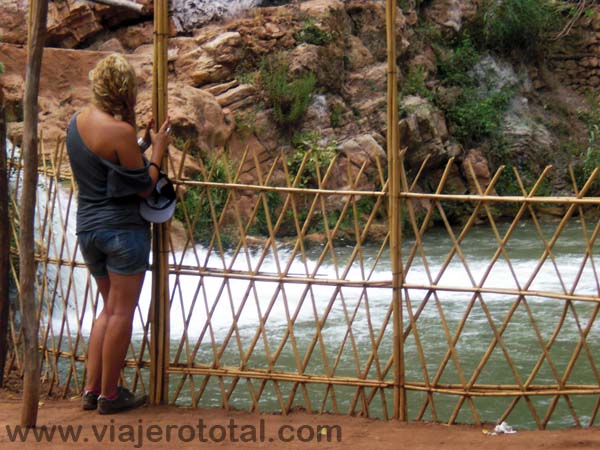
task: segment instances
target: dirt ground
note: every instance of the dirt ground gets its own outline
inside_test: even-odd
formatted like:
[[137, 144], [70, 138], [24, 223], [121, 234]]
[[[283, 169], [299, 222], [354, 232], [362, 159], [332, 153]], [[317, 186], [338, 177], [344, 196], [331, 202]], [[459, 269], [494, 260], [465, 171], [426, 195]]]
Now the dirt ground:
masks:
[[487, 436], [479, 426], [451, 426], [427, 423], [401, 423], [343, 416], [296, 413], [287, 416], [224, 411], [219, 409], [191, 409], [168, 406], [146, 407], [112, 416], [101, 416], [94, 411], [86, 413], [80, 409], [79, 399], [61, 400], [46, 399], [41, 402], [38, 418], [38, 435], [31, 434], [25, 439], [15, 438], [21, 405], [18, 394], [0, 390], [0, 449], [25, 448], [71, 449], [84, 445], [86, 450], [105, 448], [109, 445], [111, 449], [129, 449], [133, 448], [164, 449], [196, 448], [217, 449], [229, 448], [352, 449], [428, 450], [441, 448], [450, 450], [481, 449], [499, 450], [570, 449], [600, 449], [600, 428], [544, 431], [518, 431], [514, 434]]

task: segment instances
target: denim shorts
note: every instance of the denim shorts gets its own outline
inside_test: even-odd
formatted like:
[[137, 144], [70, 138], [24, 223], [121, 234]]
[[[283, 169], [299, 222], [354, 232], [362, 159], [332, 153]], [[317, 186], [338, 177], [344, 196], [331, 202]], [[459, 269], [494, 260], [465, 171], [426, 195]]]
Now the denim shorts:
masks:
[[95, 277], [108, 277], [108, 271], [122, 275], [133, 275], [147, 270], [150, 250], [151, 237], [149, 228], [140, 228], [136, 229], [103, 229], [78, 233], [79, 245], [85, 262], [91, 274]]

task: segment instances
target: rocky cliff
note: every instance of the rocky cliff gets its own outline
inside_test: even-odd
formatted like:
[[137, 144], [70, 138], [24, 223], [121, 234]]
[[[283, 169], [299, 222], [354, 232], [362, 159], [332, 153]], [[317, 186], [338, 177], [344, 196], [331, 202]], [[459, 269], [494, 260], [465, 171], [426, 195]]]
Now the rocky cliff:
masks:
[[[169, 108], [176, 137], [172, 151], [176, 156], [185, 141], [191, 143], [191, 155], [185, 176], [194, 177], [200, 159], [226, 148], [230, 158], [238, 158], [246, 147], [267, 167], [281, 150], [293, 152], [292, 135], [316, 133], [320, 145], [335, 145], [341, 157], [332, 188], [344, 188], [365, 163], [367, 167], [359, 181], [359, 189], [373, 189], [376, 160], [385, 163], [386, 107], [385, 3], [368, 0], [314, 0], [273, 7], [256, 8], [241, 12], [242, 7], [255, 4], [251, 1], [235, 3], [241, 8], [223, 19], [223, 10], [199, 17], [201, 2], [187, 1], [173, 2], [172, 36], [169, 42]], [[441, 99], [452, 96], [452, 88], [443, 85], [439, 76], [439, 49], [424, 37], [424, 30], [432, 30], [443, 39], [452, 40], [477, 13], [476, 1], [433, 0], [420, 7], [408, 4], [398, 9], [396, 26], [397, 50], [403, 118], [399, 125], [409, 171], [418, 169], [427, 157], [426, 176], [418, 189], [427, 190], [434, 186], [449, 158], [454, 157], [459, 162], [451, 176], [454, 193], [476, 192], [476, 188], [465, 174], [470, 163], [483, 187], [488, 185], [491, 172], [498, 164], [486, 141], [470, 142], [455, 135], [456, 128], [440, 107]], [[551, 163], [565, 165], [572, 156], [564, 153], [564, 141], [586, 146], [587, 133], [583, 122], [571, 123], [568, 138], [557, 131], [557, 123], [576, 118], [587, 108], [581, 92], [600, 85], [599, 12], [594, 10], [575, 25], [582, 38], [552, 59], [548, 65], [510, 59], [477, 62], [483, 79], [510, 80], [511, 92], [501, 130], [505, 153], [532, 173]], [[65, 0], [51, 3], [48, 44], [44, 57], [40, 102], [40, 122], [47, 144], [61, 138], [68, 118], [89, 100], [87, 73], [101, 56], [112, 51], [126, 52], [139, 74], [140, 90], [137, 113], [141, 124], [149, 120], [152, 58], [151, 1], [137, 1], [146, 7], [142, 13], [88, 2]], [[17, 141], [21, 131], [21, 104], [25, 55], [25, 1], [9, 0], [0, 14], [0, 60], [5, 64], [5, 74], [0, 76], [11, 121], [10, 131]], [[260, 81], [261, 65], [268, 56], [284, 54], [290, 77], [314, 76], [315, 88], [303, 118], [290, 128], [279, 127]], [[403, 88], [413, 82], [416, 67], [426, 92], [408, 92]], [[563, 174], [559, 173], [553, 183], [557, 191], [566, 186]], [[257, 175], [250, 166], [241, 178], [247, 182]], [[435, 103], [427, 94], [436, 91]]]

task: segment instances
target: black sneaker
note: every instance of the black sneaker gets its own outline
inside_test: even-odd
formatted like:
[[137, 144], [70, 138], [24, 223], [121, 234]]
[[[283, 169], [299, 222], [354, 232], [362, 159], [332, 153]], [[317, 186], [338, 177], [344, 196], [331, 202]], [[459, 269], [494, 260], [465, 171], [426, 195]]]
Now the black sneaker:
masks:
[[102, 397], [98, 397], [98, 412], [101, 414], [112, 414], [131, 409], [141, 406], [146, 403], [147, 398], [147, 394], [133, 394], [127, 389], [119, 386], [117, 389], [117, 397], [112, 400]]
[[83, 395], [82, 396], [82, 406], [83, 410], [95, 410], [97, 407], [99, 394], [95, 392], [91, 391], [84, 391]]

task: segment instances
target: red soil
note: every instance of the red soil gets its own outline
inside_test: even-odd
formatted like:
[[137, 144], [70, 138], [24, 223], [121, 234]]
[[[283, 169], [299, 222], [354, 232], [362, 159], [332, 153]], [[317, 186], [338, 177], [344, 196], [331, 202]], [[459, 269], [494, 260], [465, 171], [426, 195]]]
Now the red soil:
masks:
[[[454, 426], [426, 423], [403, 423], [333, 415], [313, 415], [296, 412], [287, 416], [226, 411], [219, 409], [193, 409], [169, 406], [146, 407], [112, 416], [100, 416], [95, 411], [85, 412], [80, 409], [79, 397], [66, 400], [45, 399], [41, 402], [38, 418], [38, 431], [45, 427], [52, 432], [52, 426], [62, 426], [62, 430], [56, 428], [54, 438], [49, 442], [45, 439], [38, 443], [32, 435], [24, 442], [12, 442], [9, 433], [19, 421], [21, 404], [19, 394], [0, 389], [0, 449], [23, 448], [70, 449], [85, 445], [86, 450], [106, 448], [107, 444], [113, 449], [150, 448], [157, 449], [202, 448], [227, 448], [354, 449], [426, 450], [435, 449], [459, 450], [470, 449], [509, 450], [557, 449], [600, 449], [600, 428], [541, 431], [519, 431], [515, 434], [491, 436], [484, 434], [480, 427], [459, 425]], [[78, 442], [65, 441], [58, 436], [69, 425], [81, 430]], [[294, 438], [296, 431], [306, 442], [302, 442], [297, 438], [290, 442], [283, 442], [277, 438], [280, 429], [284, 439]], [[338, 426], [330, 429], [333, 439], [328, 443], [326, 430], [321, 425]], [[341, 432], [341, 440], [334, 439]]]

